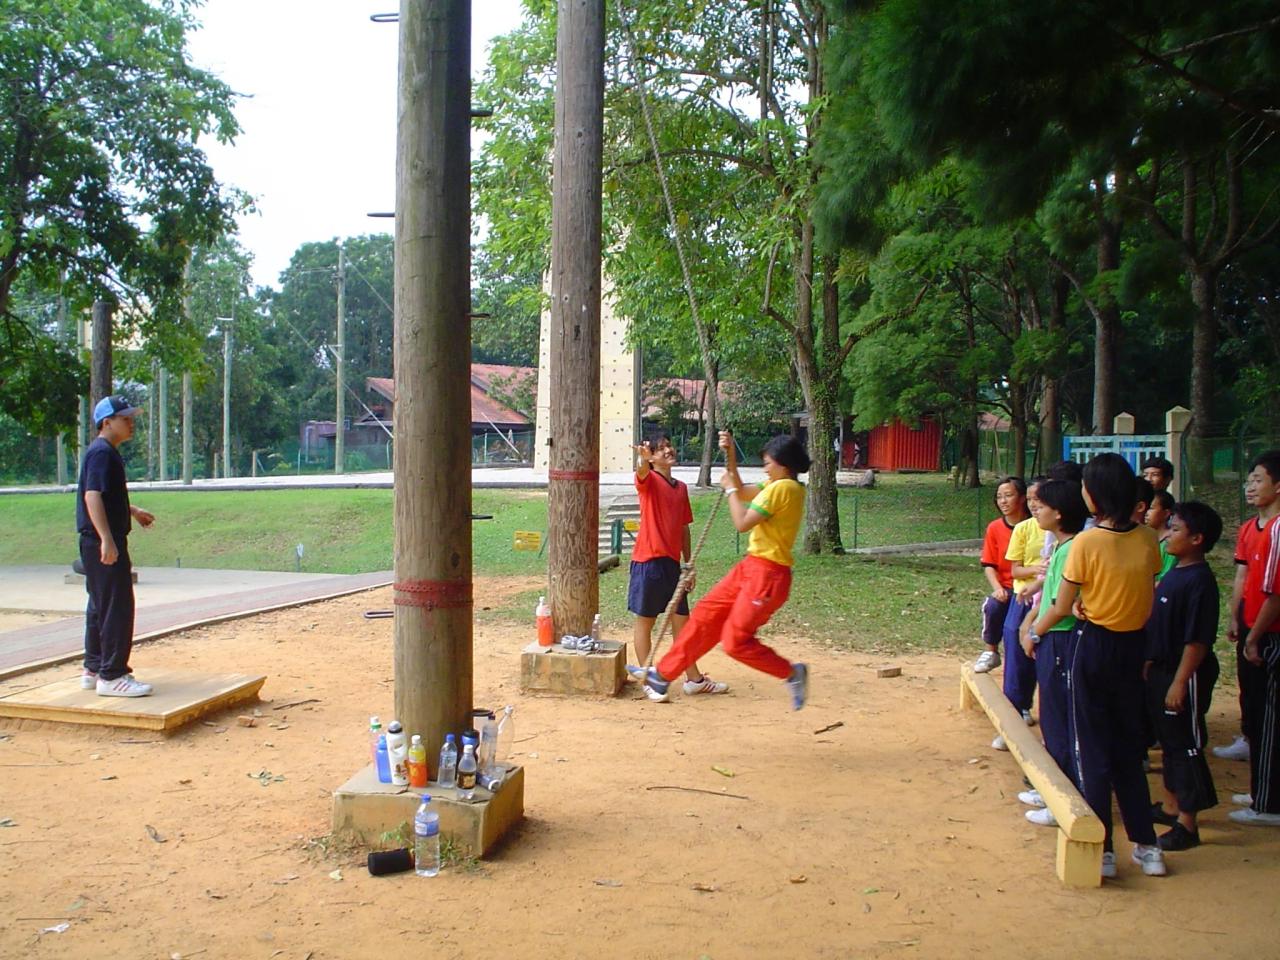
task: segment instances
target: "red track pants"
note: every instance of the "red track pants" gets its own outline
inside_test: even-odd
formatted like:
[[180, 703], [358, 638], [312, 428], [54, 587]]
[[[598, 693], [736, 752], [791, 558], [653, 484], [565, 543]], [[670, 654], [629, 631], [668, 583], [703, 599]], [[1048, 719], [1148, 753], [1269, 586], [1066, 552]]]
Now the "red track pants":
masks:
[[678, 678], [687, 668], [719, 643], [728, 655], [756, 669], [781, 679], [787, 679], [791, 675], [792, 664], [756, 638], [755, 634], [785, 602], [789, 594], [792, 576], [792, 568], [749, 554], [693, 606], [690, 618], [668, 652], [656, 665], [663, 678]]

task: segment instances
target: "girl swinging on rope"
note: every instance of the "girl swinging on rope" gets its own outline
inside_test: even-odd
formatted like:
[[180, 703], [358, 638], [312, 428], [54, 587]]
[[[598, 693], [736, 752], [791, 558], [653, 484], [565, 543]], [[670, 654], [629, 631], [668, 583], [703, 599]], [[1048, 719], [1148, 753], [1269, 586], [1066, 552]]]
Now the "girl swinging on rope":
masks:
[[786, 681], [795, 711], [804, 707], [808, 690], [808, 666], [788, 661], [758, 639], [755, 634], [786, 601], [790, 589], [793, 563], [792, 548], [803, 517], [805, 490], [796, 477], [808, 471], [811, 461], [803, 445], [790, 436], [776, 436], [767, 443], [762, 453], [766, 483], [759, 487], [745, 487], [739, 475], [731, 432], [720, 431], [719, 443], [727, 462], [720, 483], [727, 492], [732, 520], [738, 532], [750, 532], [747, 555], [695, 605], [688, 621], [657, 666], [629, 668], [634, 675], [642, 676], [647, 697], [656, 703], [668, 701], [670, 682], [719, 642], [727, 654], [756, 669]]

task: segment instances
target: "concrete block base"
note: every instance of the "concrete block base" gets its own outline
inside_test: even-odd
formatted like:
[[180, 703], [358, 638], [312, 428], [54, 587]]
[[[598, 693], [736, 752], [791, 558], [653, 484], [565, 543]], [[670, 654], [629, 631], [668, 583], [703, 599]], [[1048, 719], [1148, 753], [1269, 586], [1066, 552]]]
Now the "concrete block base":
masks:
[[523, 650], [521, 656], [521, 688], [523, 693], [539, 693], [569, 696], [588, 696], [609, 697], [617, 695], [625, 682], [626, 644], [612, 641], [601, 641], [608, 648], [602, 652], [586, 654], [564, 650], [558, 646], [544, 647], [533, 642]]
[[468, 803], [459, 799], [456, 789], [429, 782], [425, 789], [393, 785], [378, 781], [375, 767], [371, 763], [334, 791], [332, 825], [333, 834], [352, 838], [371, 846], [378, 844], [383, 834], [393, 832], [408, 824], [407, 834], [411, 837], [413, 818], [423, 792], [430, 794], [439, 816], [441, 837], [453, 840], [461, 856], [485, 856], [523, 817], [524, 767], [514, 767], [494, 794], [477, 787], [474, 800]]

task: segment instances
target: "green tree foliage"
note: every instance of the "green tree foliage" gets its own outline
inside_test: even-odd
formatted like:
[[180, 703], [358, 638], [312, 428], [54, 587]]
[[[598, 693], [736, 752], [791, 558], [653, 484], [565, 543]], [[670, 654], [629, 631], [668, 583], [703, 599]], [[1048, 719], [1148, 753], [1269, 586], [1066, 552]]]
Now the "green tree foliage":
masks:
[[74, 311], [101, 297], [121, 300], [133, 308], [121, 314], [122, 337], [136, 329], [144, 339], [160, 340], [178, 312], [187, 249], [230, 230], [237, 198], [217, 183], [197, 141], [206, 134], [228, 141], [239, 131], [232, 110], [234, 95], [225, 84], [190, 65], [184, 38], [195, 22], [185, 0], [155, 4], [137, 0], [8, 0], [0, 10], [0, 406], [16, 419], [45, 431], [72, 424], [84, 376], [76, 358], [40, 325], [23, 319], [13, 306], [15, 283], [25, 274], [35, 288], [65, 292]]

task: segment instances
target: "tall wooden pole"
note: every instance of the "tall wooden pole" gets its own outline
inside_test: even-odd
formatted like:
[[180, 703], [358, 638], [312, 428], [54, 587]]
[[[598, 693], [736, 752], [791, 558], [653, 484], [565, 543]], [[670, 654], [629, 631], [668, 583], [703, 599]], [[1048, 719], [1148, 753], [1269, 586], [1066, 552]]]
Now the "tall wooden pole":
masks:
[[395, 711], [408, 734], [421, 734], [429, 757], [437, 753], [446, 732], [469, 728], [472, 705], [472, 574], [470, 448], [470, 22], [471, 0], [400, 0], [395, 245], [395, 402], [394, 407]]
[[345, 274], [345, 252], [343, 246], [339, 244], [337, 273], [336, 360], [336, 394], [335, 455], [334, 470], [335, 474], [345, 473]]
[[[82, 395], [79, 399], [79, 408], [77, 422], [77, 470], [89, 443], [90, 429], [89, 421], [91, 416], [89, 399]], [[86, 342], [87, 336], [86, 325], [83, 313], [77, 313], [75, 322], [76, 326], [76, 334], [77, 354], [82, 361], [86, 360]]]
[[96, 405], [102, 398], [111, 394], [113, 389], [112, 372], [112, 324], [114, 305], [107, 301], [99, 300], [93, 303], [92, 311], [90, 405]]
[[231, 448], [231, 368], [233, 345], [233, 318], [227, 318], [223, 328], [224, 338], [223, 405], [222, 414], [222, 477], [227, 478], [233, 476]]
[[[56, 483], [60, 486], [67, 484], [67, 464], [66, 437], [65, 432], [60, 432], [56, 438]], [[70, 337], [70, 332], [68, 324], [68, 314], [65, 296], [60, 293], [58, 300], [58, 319], [57, 324], [58, 338], [61, 343], [66, 343]]]
[[604, 0], [559, 0], [552, 211], [550, 370], [551, 391], [548, 503], [548, 564], [553, 620], [557, 634], [586, 634], [598, 609], [597, 533], [599, 513], [600, 334], [601, 298], [601, 194], [604, 68]]

